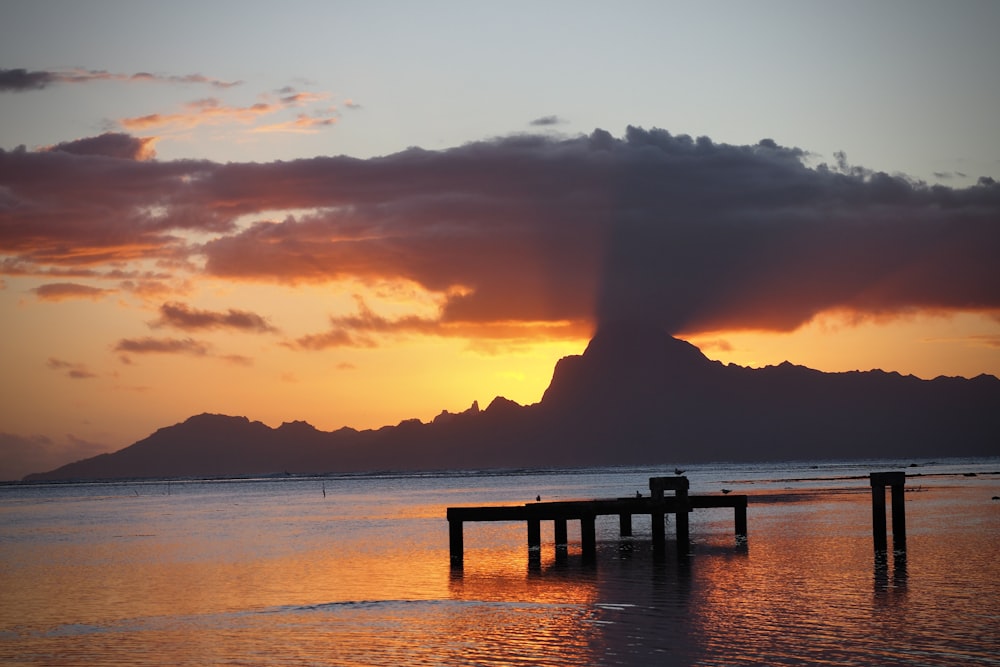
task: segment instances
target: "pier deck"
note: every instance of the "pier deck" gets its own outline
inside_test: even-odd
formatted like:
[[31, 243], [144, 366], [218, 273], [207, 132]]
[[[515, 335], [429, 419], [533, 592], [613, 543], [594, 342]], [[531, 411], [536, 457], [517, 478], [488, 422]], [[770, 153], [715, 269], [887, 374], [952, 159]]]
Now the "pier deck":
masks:
[[[632, 535], [632, 516], [637, 515], [650, 515], [654, 552], [662, 552], [665, 544], [664, 518], [668, 514], [675, 514], [678, 552], [685, 555], [689, 549], [688, 513], [694, 509], [716, 508], [733, 508], [736, 540], [745, 543], [747, 532], [746, 510], [747, 495], [688, 495], [688, 478], [679, 476], [650, 478], [651, 497], [645, 497], [535, 502], [521, 505], [457, 507], [448, 508], [450, 558], [453, 565], [461, 566], [463, 560], [464, 544], [463, 526], [465, 522], [526, 521], [529, 554], [538, 554], [541, 545], [540, 522], [553, 520], [556, 548], [565, 547], [567, 540], [567, 521], [580, 520], [581, 545], [584, 558], [592, 558], [596, 553], [596, 539], [595, 522], [597, 516], [618, 515], [620, 519], [620, 535], [628, 536]], [[664, 495], [667, 490], [674, 491], [675, 496]]]

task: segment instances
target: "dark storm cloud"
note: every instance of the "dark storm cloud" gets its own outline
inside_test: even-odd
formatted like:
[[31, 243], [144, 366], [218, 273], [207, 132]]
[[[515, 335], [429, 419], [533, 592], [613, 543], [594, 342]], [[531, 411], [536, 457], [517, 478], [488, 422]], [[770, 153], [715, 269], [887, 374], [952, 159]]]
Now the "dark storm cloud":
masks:
[[[986, 178], [966, 189], [932, 186], [854, 166], [840, 153], [832, 166], [808, 167], [804, 152], [767, 139], [755, 145], [733, 146], [664, 131], [629, 128], [621, 139], [601, 130], [571, 140], [522, 135], [437, 151], [411, 150], [379, 158], [322, 157], [275, 163], [143, 162], [66, 154], [17, 151], [0, 153], [0, 252], [21, 266], [78, 267], [153, 258], [176, 262], [203, 256], [207, 274], [239, 280], [296, 283], [344, 279], [412, 281], [444, 297], [439, 325], [457, 327], [487, 323], [574, 322], [640, 317], [657, 321], [671, 331], [689, 333], [732, 328], [793, 329], [820, 312], [837, 309], [863, 314], [889, 315], [921, 309], [1000, 311], [1000, 283], [995, 258], [1000, 255], [1000, 186]], [[379, 326], [371, 317], [334, 324], [324, 340], [298, 341], [301, 346], [356, 344]], [[189, 230], [209, 234], [213, 240], [196, 247], [183, 234]], [[430, 326], [425, 322], [391, 322], [395, 331]], [[275, 219], [268, 211], [313, 211]], [[241, 215], [257, 222], [235, 224]]]

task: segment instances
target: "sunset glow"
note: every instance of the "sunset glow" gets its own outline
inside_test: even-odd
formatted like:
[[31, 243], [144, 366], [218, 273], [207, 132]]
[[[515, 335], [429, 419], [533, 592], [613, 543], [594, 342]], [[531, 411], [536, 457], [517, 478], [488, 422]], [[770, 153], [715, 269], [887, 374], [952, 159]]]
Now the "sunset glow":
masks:
[[[0, 309], [6, 341], [0, 349], [0, 481], [130, 445], [156, 430], [204, 412], [246, 416], [272, 426], [301, 419], [322, 430], [378, 427], [486, 406], [498, 395], [526, 405], [540, 400], [559, 358], [581, 353], [602, 321], [647, 318], [721, 362], [757, 367], [789, 362], [827, 371], [881, 369], [920, 376], [1000, 374], [1000, 134], [1000, 96], [995, 87], [997, 7], [982, 4], [967, 13], [901, 5], [915, 20], [905, 31], [881, 9], [782, 6], [772, 17], [735, 4], [725, 11], [642, 4], [647, 26], [620, 26], [621, 16], [593, 16], [553, 35], [574, 7], [553, 2], [527, 27], [487, 6], [427, 12], [403, 5], [387, 13], [345, 3], [293, 4], [289, 12], [244, 12], [235, 4], [124, 7], [106, 3], [71, 5], [60, 17], [24, 3], [7, 8], [0, 35]], [[833, 34], [853, 34], [851, 52], [871, 59], [838, 64], [831, 54], [806, 75], [795, 57], [762, 45], [758, 30], [790, 36], [784, 47], [811, 53], [841, 49]], [[727, 40], [724, 53], [710, 53], [704, 39], [647, 32], [677, 21]], [[698, 73], [679, 69], [675, 62], [700, 62]], [[871, 109], [863, 123], [847, 107]], [[525, 53], [509, 52], [515, 34]]]

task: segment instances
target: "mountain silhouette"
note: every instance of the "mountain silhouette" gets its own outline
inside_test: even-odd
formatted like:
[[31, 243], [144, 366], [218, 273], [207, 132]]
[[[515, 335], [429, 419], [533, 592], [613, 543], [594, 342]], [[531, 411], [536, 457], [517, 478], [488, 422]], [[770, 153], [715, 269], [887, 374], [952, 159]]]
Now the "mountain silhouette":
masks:
[[467, 469], [801, 459], [966, 456], [996, 456], [1000, 442], [1000, 379], [989, 375], [966, 378], [940, 377], [930, 381], [880, 370], [827, 373], [788, 363], [756, 369], [710, 361], [695, 346], [641, 323], [621, 322], [601, 327], [582, 354], [561, 358], [540, 402], [526, 407], [497, 396], [484, 411], [476, 403], [462, 413], [443, 412], [428, 424], [412, 419], [374, 430], [319, 431], [305, 422], [284, 423], [276, 429], [243, 417], [203, 414], [164, 428], [122, 450], [72, 463], [52, 471], [29, 475], [25, 480], [93, 479], [446, 469]]

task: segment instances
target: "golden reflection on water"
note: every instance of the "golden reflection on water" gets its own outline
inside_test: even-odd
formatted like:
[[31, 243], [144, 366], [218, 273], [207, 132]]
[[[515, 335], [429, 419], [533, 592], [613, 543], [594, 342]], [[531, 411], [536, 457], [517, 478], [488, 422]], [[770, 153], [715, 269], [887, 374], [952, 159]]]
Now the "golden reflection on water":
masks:
[[[692, 554], [686, 560], [669, 549], [662, 562], [653, 559], [648, 527], [637, 518], [634, 539], [618, 539], [613, 529], [599, 529], [598, 557], [586, 563], [580, 553], [578, 528], [570, 523], [570, 548], [557, 554], [550, 527], [543, 526], [543, 546], [536, 560], [528, 554], [524, 523], [466, 525], [464, 567], [450, 568], [442, 503], [319, 504], [322, 497], [284, 507], [274, 501], [195, 505], [183, 511], [164, 500], [141, 508], [124, 532], [118, 523], [86, 525], [65, 539], [32, 538], [33, 522], [4, 524], [9, 540], [0, 541], [0, 663], [8, 664], [499, 665], [996, 664], [1000, 621], [993, 603], [1000, 598], [996, 554], [1000, 548], [1000, 503], [984, 506], [969, 488], [937, 488], [907, 496], [908, 552], [877, 557], [872, 549], [870, 494], [853, 492], [750, 499], [748, 546], [735, 546], [731, 511], [696, 512], [692, 517]], [[114, 510], [130, 511], [124, 500]]]

